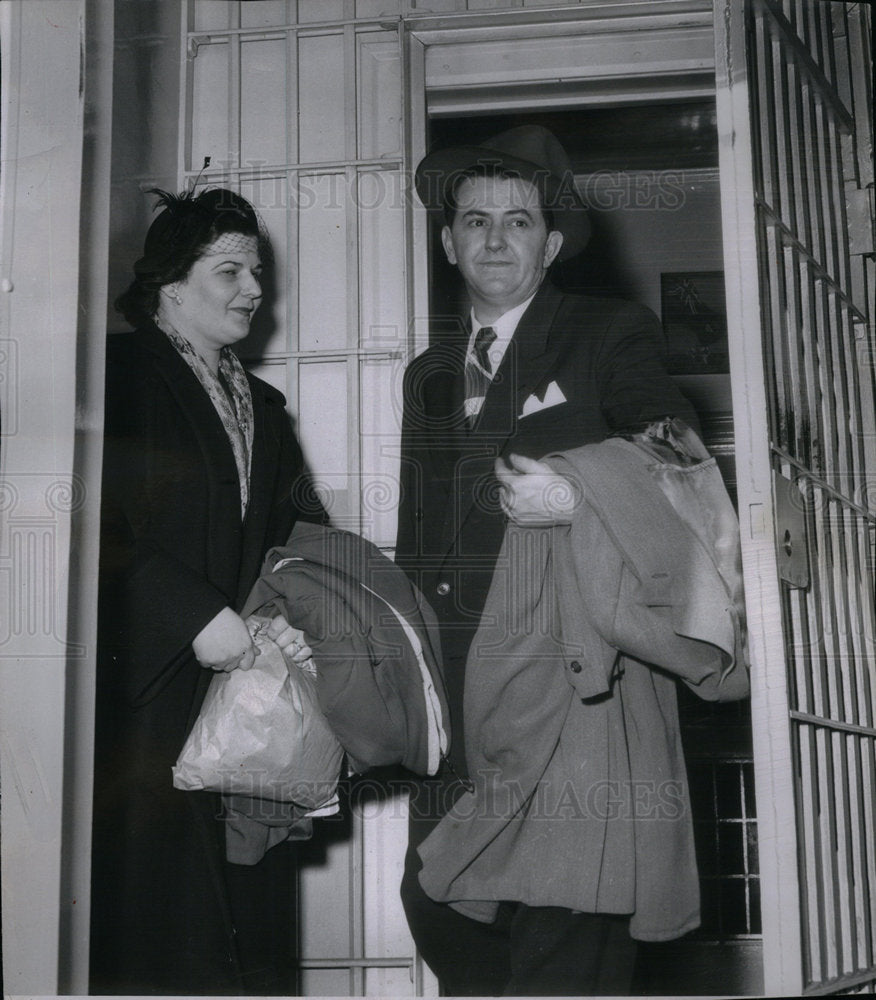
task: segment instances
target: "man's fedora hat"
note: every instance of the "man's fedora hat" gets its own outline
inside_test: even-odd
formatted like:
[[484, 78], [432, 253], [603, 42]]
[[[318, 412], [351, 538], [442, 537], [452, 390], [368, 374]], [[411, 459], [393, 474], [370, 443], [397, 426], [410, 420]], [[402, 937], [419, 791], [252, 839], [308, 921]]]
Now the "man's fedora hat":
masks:
[[554, 214], [554, 228], [563, 234], [564, 240], [558, 259], [567, 259], [584, 249], [590, 234], [590, 224], [587, 211], [574, 186], [574, 177], [568, 156], [557, 138], [547, 129], [533, 124], [510, 129], [483, 141], [480, 145], [447, 147], [428, 153], [417, 167], [415, 178], [416, 190], [423, 204], [430, 210], [442, 210], [455, 182], [460, 176], [477, 167], [494, 168], [512, 173], [534, 184], [540, 191], [544, 207]]

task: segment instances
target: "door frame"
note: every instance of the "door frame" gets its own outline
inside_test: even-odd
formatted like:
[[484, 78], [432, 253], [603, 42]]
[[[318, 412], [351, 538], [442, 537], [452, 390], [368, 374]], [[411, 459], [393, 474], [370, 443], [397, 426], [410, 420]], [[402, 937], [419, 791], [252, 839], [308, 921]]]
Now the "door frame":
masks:
[[[641, 6], [635, 3], [589, 4], [554, 12], [550, 22], [538, 21], [538, 11], [502, 12], [491, 15], [439, 16], [407, 19], [409, 174], [425, 153], [429, 116], [627, 103], [647, 93], [657, 100], [714, 97], [719, 105], [719, 124], [732, 122], [732, 132], [721, 131], [719, 161], [732, 399], [747, 612], [751, 636], [752, 712], [758, 826], [765, 991], [795, 995], [801, 984], [801, 941], [795, 841], [796, 817], [789, 764], [785, 658], [775, 560], [770, 463], [757, 282], [757, 259], [753, 220], [737, 209], [752, 190], [747, 97], [724, 49], [716, 49], [716, 19], [731, 15], [733, 31], [737, 30], [735, 9], [742, 4], [670, 2]], [[593, 61], [580, 59], [577, 80], [565, 66], [561, 88], [548, 82], [557, 78], [546, 58], [526, 81], [500, 86], [483, 54], [499, 44], [506, 54], [514, 45], [549, 41], [560, 54], [566, 46], [601, 43], [609, 33], [628, 33], [632, 39], [643, 30], [652, 41], [661, 30], [691, 45], [707, 43], [711, 58], [694, 64], [680, 46], [673, 66], [671, 43], [663, 67], [645, 58], [638, 63], [639, 77], [618, 96], [608, 65], [595, 86], [581, 88], [582, 80], [592, 84]], [[428, 346], [428, 235], [426, 211], [416, 206], [409, 216], [411, 347], [417, 354]], [[481, 77], [470, 71], [477, 64]]]
[[[413, 171], [426, 152], [429, 117], [546, 108], [624, 105], [651, 93], [672, 100], [695, 99], [714, 94], [714, 48], [712, 0], [616, 0], [607, 4], [591, 0], [553, 12], [547, 21], [543, 9], [412, 16], [404, 19], [406, 63], [406, 169], [412, 211], [408, 213], [408, 251], [409, 351], [418, 354], [429, 345], [429, 275], [427, 214], [413, 195]], [[516, 74], [513, 82], [489, 64], [503, 59], [514, 45], [520, 51], [534, 45], [537, 57], [526, 59], [526, 70]], [[565, 62], [559, 80], [546, 49], [560, 62], [589, 42], [593, 46], [588, 58]], [[609, 50], [603, 46], [608, 39], [615, 43]]]
[[802, 991], [802, 947], [794, 785], [791, 770], [791, 726], [787, 709], [789, 697], [779, 578], [776, 568], [775, 520], [759, 289], [759, 252], [754, 211], [755, 192], [747, 73], [738, 56], [745, 51], [745, 4], [716, 2], [716, 25], [720, 16], [726, 33], [716, 32], [716, 84], [727, 317], [736, 448], [737, 484], [751, 672], [751, 701], [763, 937], [764, 991], [793, 997]]
[[97, 572], [110, 186], [109, 164], [114, 15], [101, 0], [3, 0], [0, 9], [2, 45], [2, 240], [0, 402], [3, 412], [0, 500], [0, 601], [9, 613], [0, 653], [0, 764], [2, 787], [2, 876], [4, 993], [11, 995], [85, 994], [88, 987], [88, 945]]

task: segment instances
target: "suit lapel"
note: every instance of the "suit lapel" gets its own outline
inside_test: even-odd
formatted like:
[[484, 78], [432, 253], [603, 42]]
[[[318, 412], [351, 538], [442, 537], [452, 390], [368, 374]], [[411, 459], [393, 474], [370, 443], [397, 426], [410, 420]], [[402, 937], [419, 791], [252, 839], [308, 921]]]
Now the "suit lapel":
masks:
[[485, 400], [480, 419], [475, 429], [476, 433], [506, 440], [516, 431], [516, 420], [527, 397], [555, 364], [558, 352], [555, 346], [550, 346], [550, 335], [556, 313], [563, 295], [550, 285], [544, 284], [520, 320]]
[[456, 529], [461, 528], [469, 514], [477, 492], [476, 484], [492, 474], [493, 462], [516, 432], [518, 418], [524, 401], [555, 366], [559, 352], [551, 342], [550, 334], [563, 294], [545, 282], [521, 318], [486, 397], [478, 422], [467, 436], [466, 449], [470, 456], [459, 471], [460, 489], [460, 509]]
[[430, 449], [431, 457], [437, 468], [452, 477], [457, 455], [467, 447], [468, 431], [465, 423], [464, 386], [464, 367], [468, 333], [433, 347], [428, 353], [428, 362], [416, 391], [422, 392], [422, 412], [429, 415], [428, 422], [430, 430]]

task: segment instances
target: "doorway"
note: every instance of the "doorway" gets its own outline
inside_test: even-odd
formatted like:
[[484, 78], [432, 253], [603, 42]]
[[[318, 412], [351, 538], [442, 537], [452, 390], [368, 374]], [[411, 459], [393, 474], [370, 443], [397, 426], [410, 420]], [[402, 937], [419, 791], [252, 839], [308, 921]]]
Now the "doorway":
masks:
[[[590, 210], [593, 234], [584, 252], [552, 268], [549, 280], [567, 293], [626, 298], [648, 306], [662, 321], [667, 365], [673, 378], [698, 410], [706, 445], [717, 460], [732, 499], [737, 500], [724, 293], [716, 112], [713, 98], [684, 101], [553, 111], [532, 110], [460, 116], [433, 116], [428, 123], [428, 146], [471, 145], [511, 127], [537, 124], [552, 130], [569, 154], [578, 189]], [[634, 989], [638, 995], [757, 994], [762, 992], [760, 903], [751, 726], [749, 703], [706, 704], [679, 685], [679, 703], [692, 800], [702, 898], [702, 927], [677, 942], [642, 945]], [[433, 340], [456, 331], [462, 307], [457, 269], [447, 264], [440, 242], [439, 225], [430, 225], [429, 315], [447, 318], [432, 325]]]

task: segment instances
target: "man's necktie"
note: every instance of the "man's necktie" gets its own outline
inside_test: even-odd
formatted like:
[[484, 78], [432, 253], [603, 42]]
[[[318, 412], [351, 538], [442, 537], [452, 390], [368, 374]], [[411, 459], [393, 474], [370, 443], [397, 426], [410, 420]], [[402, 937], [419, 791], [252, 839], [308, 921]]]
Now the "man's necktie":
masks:
[[466, 418], [469, 428], [473, 427], [481, 410], [487, 390], [491, 382], [492, 370], [488, 352], [497, 335], [493, 327], [483, 327], [476, 333], [473, 352], [467, 357], [465, 367], [465, 402]]

